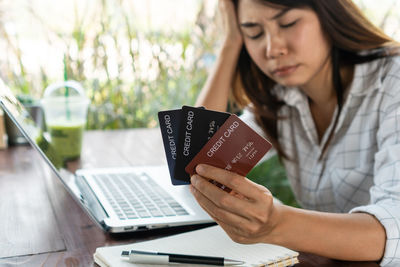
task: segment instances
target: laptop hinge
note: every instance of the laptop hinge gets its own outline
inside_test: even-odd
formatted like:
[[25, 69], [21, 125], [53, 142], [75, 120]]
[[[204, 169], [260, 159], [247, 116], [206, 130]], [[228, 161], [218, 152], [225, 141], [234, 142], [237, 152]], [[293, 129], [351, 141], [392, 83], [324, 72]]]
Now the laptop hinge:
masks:
[[97, 223], [101, 225], [103, 229], [107, 230], [105, 226], [104, 219], [108, 217], [109, 217], [107, 213], [87, 183], [84, 177], [80, 176], [76, 176], [76, 183], [82, 193], [80, 197], [81, 202], [92, 216], [93, 216]]

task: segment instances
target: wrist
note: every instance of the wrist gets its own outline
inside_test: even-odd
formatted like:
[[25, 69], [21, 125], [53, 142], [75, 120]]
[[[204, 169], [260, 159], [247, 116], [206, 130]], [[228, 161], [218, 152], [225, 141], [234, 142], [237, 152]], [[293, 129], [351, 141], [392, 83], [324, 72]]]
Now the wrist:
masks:
[[271, 215], [271, 230], [265, 241], [267, 243], [281, 245], [283, 240], [285, 240], [285, 235], [287, 232], [285, 228], [287, 221], [286, 223], [287, 218], [291, 218], [286, 215], [290, 212], [290, 207], [285, 205], [281, 203], [274, 202], [274, 209], [272, 214]]

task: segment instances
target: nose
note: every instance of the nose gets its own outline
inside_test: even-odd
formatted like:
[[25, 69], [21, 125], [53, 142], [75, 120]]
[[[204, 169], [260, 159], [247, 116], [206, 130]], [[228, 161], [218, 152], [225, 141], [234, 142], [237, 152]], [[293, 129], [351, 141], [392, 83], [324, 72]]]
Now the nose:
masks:
[[273, 35], [269, 33], [267, 34], [266, 35], [266, 44], [265, 55], [267, 59], [274, 59], [287, 54], [287, 49], [284, 40], [278, 35]]

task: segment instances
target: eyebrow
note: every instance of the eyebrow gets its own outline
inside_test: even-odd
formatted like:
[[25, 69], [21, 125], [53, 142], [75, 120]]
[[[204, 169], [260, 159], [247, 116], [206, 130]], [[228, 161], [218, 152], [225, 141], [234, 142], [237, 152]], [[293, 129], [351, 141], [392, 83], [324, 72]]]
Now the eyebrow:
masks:
[[245, 22], [247, 23], [241, 23], [240, 25], [241, 27], [245, 27], [247, 28], [259, 26], [259, 24], [257, 23]]
[[293, 8], [287, 7], [283, 9], [270, 19], [271, 20], [275, 20], [281, 17], [286, 14], [286, 13], [292, 9]]
[[[289, 11], [293, 8], [288, 7], [283, 9], [271, 18], [267, 20], [275, 20], [283, 16]], [[240, 23], [241, 28], [242, 27], [246, 27], [247, 28], [259, 26], [259, 24], [258, 23], [246, 22], [244, 23]]]

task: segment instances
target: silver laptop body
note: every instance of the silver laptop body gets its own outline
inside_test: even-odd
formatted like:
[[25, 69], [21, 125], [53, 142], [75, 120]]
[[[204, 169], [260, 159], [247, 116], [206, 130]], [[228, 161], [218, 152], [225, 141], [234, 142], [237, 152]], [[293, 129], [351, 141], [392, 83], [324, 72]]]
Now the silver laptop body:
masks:
[[76, 201], [86, 212], [104, 231], [116, 233], [138, 231], [159, 228], [195, 224], [209, 223], [213, 221], [199, 206], [191, 194], [187, 185], [173, 186], [170, 181], [167, 165], [98, 169], [82, 169], [73, 174], [63, 168], [57, 169], [41, 147], [44, 142], [50, 143], [48, 135], [37, 126], [26, 109], [22, 106], [0, 78], [0, 105], [30, 143], [40, 154]]

